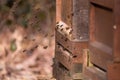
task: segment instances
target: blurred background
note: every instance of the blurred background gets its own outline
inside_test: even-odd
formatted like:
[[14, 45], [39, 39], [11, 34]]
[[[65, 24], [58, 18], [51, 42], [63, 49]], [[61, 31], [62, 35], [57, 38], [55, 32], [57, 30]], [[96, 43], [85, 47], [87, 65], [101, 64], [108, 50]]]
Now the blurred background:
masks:
[[55, 15], [56, 17], [55, 10], [55, 2], [56, 4], [55, 0], [0, 0], [0, 80], [49, 80], [53, 79], [52, 76], [52, 66], [53, 62], [52, 60], [54, 56], [54, 52], [55, 36], [54, 32], [55, 24]]

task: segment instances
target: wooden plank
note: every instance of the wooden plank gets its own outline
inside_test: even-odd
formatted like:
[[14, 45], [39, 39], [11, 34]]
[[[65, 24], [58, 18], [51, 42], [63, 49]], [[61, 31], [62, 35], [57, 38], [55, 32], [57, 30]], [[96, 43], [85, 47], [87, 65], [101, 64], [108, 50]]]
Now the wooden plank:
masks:
[[114, 9], [114, 0], [91, 0], [89, 1], [95, 4], [96, 4], [109, 8]]
[[[74, 57], [71, 55], [72, 54], [67, 51], [63, 50], [63, 48], [58, 45], [56, 48], [56, 55], [55, 56], [58, 61], [62, 63], [60, 64], [62, 64], [70, 71], [72, 72], [70, 73], [78, 73], [82, 72], [82, 68], [83, 58], [81, 59], [78, 58], [80, 57], [76, 58], [78, 57]], [[81, 55], [81, 57], [82, 57], [82, 56]]]
[[82, 55], [83, 49], [87, 49], [88, 47], [88, 41], [74, 41], [70, 40], [57, 31], [56, 32], [57, 37], [56, 35], [56, 40], [59, 44], [63, 45], [63, 47], [69, 51], [74, 55], [77, 56], [78, 55]]
[[103, 43], [108, 46], [112, 48], [113, 48], [113, 31], [114, 21], [113, 12], [106, 9], [103, 9], [98, 6], [92, 6], [93, 9], [94, 7], [94, 13], [95, 15], [93, 21], [95, 21], [94, 25], [92, 26], [95, 28], [94, 31], [95, 29], [94, 33], [95, 35], [94, 36], [96, 41]]
[[116, 62], [120, 62], [120, 34], [119, 36], [120, 30], [120, 1], [119, 0], [115, 0], [115, 19], [114, 32], [114, 61]]
[[60, 21], [61, 19], [61, 0], [56, 0], [56, 22]]
[[108, 80], [120, 80], [120, 63], [111, 63], [109, 64], [108, 65]]
[[94, 42], [90, 43], [90, 48], [89, 46], [90, 52], [90, 61], [94, 64], [104, 69], [105, 70], [107, 70], [107, 64], [108, 62], [113, 60], [112, 54], [112, 50], [108, 47], [105, 45], [98, 42]]
[[87, 0], [73, 0], [73, 13], [72, 20], [73, 18], [72, 22], [73, 34], [73, 36], [79, 40], [88, 40], [89, 38], [88, 28], [89, 20], [88, 21], [89, 17], [89, 1]]
[[55, 64], [54, 62], [53, 71], [53, 73], [54, 77], [58, 80], [81, 80], [83, 77], [82, 73], [73, 73], [64, 67], [64, 65], [62, 65], [57, 59]]
[[61, 15], [61, 21], [63, 22], [73, 29], [73, 32], [72, 33], [74, 37], [80, 40], [88, 40], [89, 36], [88, 35], [88, 25], [89, 21], [88, 23], [89, 14], [88, 16], [89, 12], [89, 4], [88, 0], [62, 0], [61, 13], [62, 17]]
[[108, 62], [113, 60], [113, 44], [114, 32], [113, 28], [114, 24], [114, 17], [112, 9], [109, 9], [109, 7], [107, 8], [102, 5], [96, 5], [99, 4], [103, 4], [103, 2], [105, 6], [106, 5], [104, 1], [106, 0], [92, 0], [90, 1], [96, 4], [92, 4], [91, 2], [90, 15], [90, 42], [89, 47], [90, 45], [89, 49], [90, 47], [90, 59], [92, 63], [100, 67], [105, 70], [107, 70], [107, 64]]
[[[84, 77], [88, 79], [89, 80], [107, 80], [106, 73], [102, 71], [95, 67], [85, 67], [84, 73]], [[84, 80], [84, 79], [83, 78], [83, 80]]]
[[62, 0], [61, 13], [62, 17], [61, 15], [61, 20], [67, 24], [67, 25], [72, 26], [72, 15], [71, 17], [72, 13], [72, 0]]
[[54, 73], [53, 71], [54, 76], [56, 79], [57, 80], [73, 80], [70, 76], [70, 75], [69, 71], [64, 68], [61, 64], [60, 65], [58, 61], [56, 64], [55, 63], [53, 67], [54, 71], [53, 69]]

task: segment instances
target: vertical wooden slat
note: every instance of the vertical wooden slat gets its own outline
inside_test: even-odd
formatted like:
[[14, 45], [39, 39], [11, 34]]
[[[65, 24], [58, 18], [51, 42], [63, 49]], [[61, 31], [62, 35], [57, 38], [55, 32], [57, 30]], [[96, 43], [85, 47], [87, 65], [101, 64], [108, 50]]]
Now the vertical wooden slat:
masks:
[[72, 20], [73, 34], [74, 37], [80, 40], [88, 40], [88, 26], [89, 20], [88, 22], [89, 14], [88, 16], [89, 12], [89, 5], [88, 0], [73, 0], [73, 14], [72, 19], [74, 20]]
[[114, 7], [115, 11], [114, 9], [115, 13], [114, 12], [115, 15], [115, 19], [114, 32], [114, 58], [115, 62], [120, 62], [120, 0], [115, 0], [115, 9]]
[[56, 0], [56, 22], [60, 21], [61, 19], [61, 0]]
[[62, 9], [61, 14], [61, 20], [69, 26], [71, 27], [72, 25], [72, 15], [71, 17], [72, 11], [72, 1], [74, 0], [62, 0], [61, 11]]
[[90, 19], [89, 29], [90, 41], [90, 42], [94, 42], [95, 40], [95, 7], [92, 5], [90, 5], [90, 16], [89, 21]]

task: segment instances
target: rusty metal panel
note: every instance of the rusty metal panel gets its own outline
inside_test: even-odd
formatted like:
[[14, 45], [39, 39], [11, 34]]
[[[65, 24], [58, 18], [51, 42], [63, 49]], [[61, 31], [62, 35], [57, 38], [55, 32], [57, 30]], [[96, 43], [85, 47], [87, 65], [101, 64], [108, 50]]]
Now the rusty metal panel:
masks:
[[[114, 43], [113, 45], [114, 32], [114, 28], [113, 28], [115, 23], [114, 20], [113, 10], [103, 7], [100, 6], [95, 4], [91, 4], [90, 13], [90, 45], [89, 43], [90, 47], [90, 58], [91, 62], [100, 67], [106, 70], [107, 61], [108, 62], [113, 60], [113, 47]], [[95, 0], [98, 1], [99, 3], [99, 0]]]

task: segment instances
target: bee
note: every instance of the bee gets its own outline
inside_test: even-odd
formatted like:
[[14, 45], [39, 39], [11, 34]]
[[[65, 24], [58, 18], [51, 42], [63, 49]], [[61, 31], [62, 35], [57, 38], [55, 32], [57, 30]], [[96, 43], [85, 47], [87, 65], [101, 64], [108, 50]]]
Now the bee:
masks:
[[55, 23], [58, 24], [59, 24], [59, 22]]
[[70, 28], [71, 27], [67, 27], [66, 30], [69, 30]]
[[38, 48], [38, 45], [37, 45], [33, 48]]
[[60, 30], [63, 31], [63, 28]]
[[[57, 30], [62, 34], [65, 36], [69, 38], [71, 38], [72, 37], [72, 31], [74, 30], [72, 28], [63, 22], [61, 21], [59, 22], [59, 24], [57, 24], [57, 26], [56, 26]], [[59, 26], [58, 26], [59, 25]]]
[[46, 49], [49, 47], [47, 46], [42, 47], [45, 49]]
[[28, 50], [23, 50], [23, 52], [26, 52]]
[[60, 27], [64, 26], [62, 25], [64, 24], [60, 25]]

